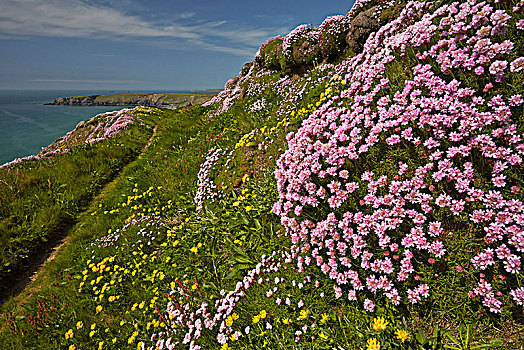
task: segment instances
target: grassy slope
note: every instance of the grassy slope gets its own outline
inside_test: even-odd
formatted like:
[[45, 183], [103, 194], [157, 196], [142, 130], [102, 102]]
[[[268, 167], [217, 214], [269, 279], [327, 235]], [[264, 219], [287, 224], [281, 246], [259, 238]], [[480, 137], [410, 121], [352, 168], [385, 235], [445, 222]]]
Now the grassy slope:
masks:
[[[158, 124], [158, 133], [148, 151], [126, 169], [113, 189], [98, 199], [76, 225], [70, 242], [49, 266], [39, 282], [39, 293], [24, 294], [3, 306], [5, 317], [0, 342], [6, 348], [69, 348], [74, 344], [79, 348], [136, 348], [143, 342], [152, 347], [151, 336], [165, 329], [168, 322], [163, 312], [172, 297], [195, 311], [203, 300], [213, 305], [222, 290], [231, 291], [247, 272], [274, 251], [290, 248], [289, 239], [280, 235], [281, 229], [278, 218], [271, 214], [271, 206], [277, 199], [275, 180], [272, 173], [276, 159], [285, 147], [285, 134], [297, 129], [302, 119], [345, 86], [339, 79], [328, 84], [322, 77], [334, 75], [329, 69], [314, 71], [289, 83], [288, 88], [273, 83], [280, 79], [279, 73], [250, 79], [243, 99], [237, 101], [227, 113], [215, 117], [203, 108], [164, 112]], [[452, 335], [477, 342], [487, 342], [493, 337], [506, 340], [505, 347], [519, 349], [522, 345], [522, 318], [517, 309], [500, 315], [485, 314], [476, 302], [464, 297], [475, 279], [474, 273], [461, 274], [450, 268], [470, 260], [479, 241], [468, 227], [458, 225], [456, 229], [458, 239], [448, 237], [448, 256], [435, 266], [419, 263], [417, 272], [437, 290], [434, 297], [420, 305], [395, 307], [387, 303], [378, 306], [377, 314], [368, 314], [353, 303], [333, 297], [333, 283], [313, 264], [301, 273], [295, 270], [296, 264], [282, 261], [280, 272], [267, 272], [260, 284], [254, 283], [240, 299], [229, 322], [244, 335], [236, 341], [229, 340], [227, 345], [237, 348], [331, 348], [338, 346], [348, 349], [365, 348], [367, 339], [379, 338], [383, 348], [442, 348], [443, 344], [457, 344]], [[203, 212], [195, 212], [196, 177], [208, 151], [214, 147], [228, 150], [210, 170], [210, 176], [225, 194], [222, 198], [206, 205]], [[415, 166], [426, 156], [417, 149], [400, 150], [394, 147], [381, 147], [353, 166], [374, 170], [377, 174], [386, 173], [402, 159]], [[411, 53], [389, 66], [387, 72], [394, 89], [401, 88], [408, 77], [404, 68], [416, 65], [415, 56]], [[203, 348], [217, 349], [216, 331], [203, 331], [200, 343]], [[520, 81], [492, 92], [514, 93], [523, 90]], [[385, 331], [381, 331], [374, 318], [379, 315], [389, 321]], [[173, 339], [182, 340], [184, 328], [170, 328]], [[405, 330], [410, 338], [402, 343], [395, 334], [395, 330]], [[297, 332], [303, 332], [305, 325], [309, 336], [296, 344]], [[269, 290], [283, 300], [281, 306], [268, 297]], [[266, 103], [260, 111], [251, 107], [263, 99]], [[453, 72], [461, 79], [472, 79], [459, 72]], [[521, 112], [515, 114], [522, 129]], [[302, 309], [295, 305], [300, 300], [306, 306]], [[294, 303], [286, 306], [286, 298], [290, 298]]]

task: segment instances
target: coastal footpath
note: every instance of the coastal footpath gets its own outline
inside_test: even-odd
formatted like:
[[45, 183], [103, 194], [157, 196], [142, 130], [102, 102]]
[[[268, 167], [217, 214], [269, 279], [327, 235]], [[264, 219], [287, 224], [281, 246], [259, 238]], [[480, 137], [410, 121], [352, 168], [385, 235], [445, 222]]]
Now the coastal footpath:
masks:
[[62, 97], [56, 98], [53, 103], [49, 103], [49, 105], [62, 105], [85, 106], [148, 106], [172, 108], [177, 108], [198, 105], [206, 102], [215, 96], [214, 90], [207, 90], [202, 92], [188, 93], [139, 93], [125, 94], [103, 95], [92, 95], [82, 96]]

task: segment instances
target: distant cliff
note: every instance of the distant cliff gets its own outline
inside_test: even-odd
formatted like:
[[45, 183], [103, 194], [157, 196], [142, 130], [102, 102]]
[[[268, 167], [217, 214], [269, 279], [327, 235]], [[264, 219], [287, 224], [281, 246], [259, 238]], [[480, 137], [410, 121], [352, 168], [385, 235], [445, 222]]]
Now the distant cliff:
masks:
[[56, 98], [53, 103], [49, 103], [49, 105], [65, 105], [88, 106], [135, 106], [140, 105], [145, 106], [168, 107], [175, 107], [175, 108], [202, 104], [215, 96], [211, 93], [135, 93], [131, 94], [99, 95], [64, 97]]

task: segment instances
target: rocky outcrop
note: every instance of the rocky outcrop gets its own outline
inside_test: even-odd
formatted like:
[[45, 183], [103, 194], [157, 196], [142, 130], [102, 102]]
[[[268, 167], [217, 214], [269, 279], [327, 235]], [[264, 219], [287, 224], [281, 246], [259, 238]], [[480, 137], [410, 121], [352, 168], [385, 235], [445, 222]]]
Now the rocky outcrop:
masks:
[[215, 94], [193, 93], [146, 93], [144, 94], [136, 93], [134, 94], [97, 95], [65, 97], [56, 98], [54, 102], [48, 104], [53, 105], [88, 106], [148, 106], [172, 108], [176, 108], [202, 104], [212, 98]]
[[375, 14], [379, 8], [376, 6], [369, 9], [358, 14], [351, 22], [350, 28], [348, 33], [346, 37], [346, 41], [349, 47], [354, 53], [358, 53], [362, 52], [365, 43], [371, 33], [377, 31], [380, 27], [379, 22], [375, 18]]

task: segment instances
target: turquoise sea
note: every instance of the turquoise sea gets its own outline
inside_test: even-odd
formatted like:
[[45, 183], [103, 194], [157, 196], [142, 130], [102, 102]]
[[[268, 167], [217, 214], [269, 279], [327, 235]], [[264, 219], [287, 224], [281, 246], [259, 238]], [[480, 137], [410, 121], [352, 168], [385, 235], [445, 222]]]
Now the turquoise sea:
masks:
[[[48, 145], [69, 131], [75, 128], [80, 121], [88, 119], [97, 114], [124, 108], [119, 106], [100, 107], [94, 106], [55, 106], [43, 104], [53, 102], [56, 97], [101, 94], [131, 93], [136, 91], [86, 91], [64, 90], [26, 90], [14, 91], [0, 90], [0, 165], [20, 157], [36, 154], [44, 147]], [[142, 93], [151, 91], [138, 91]]]

